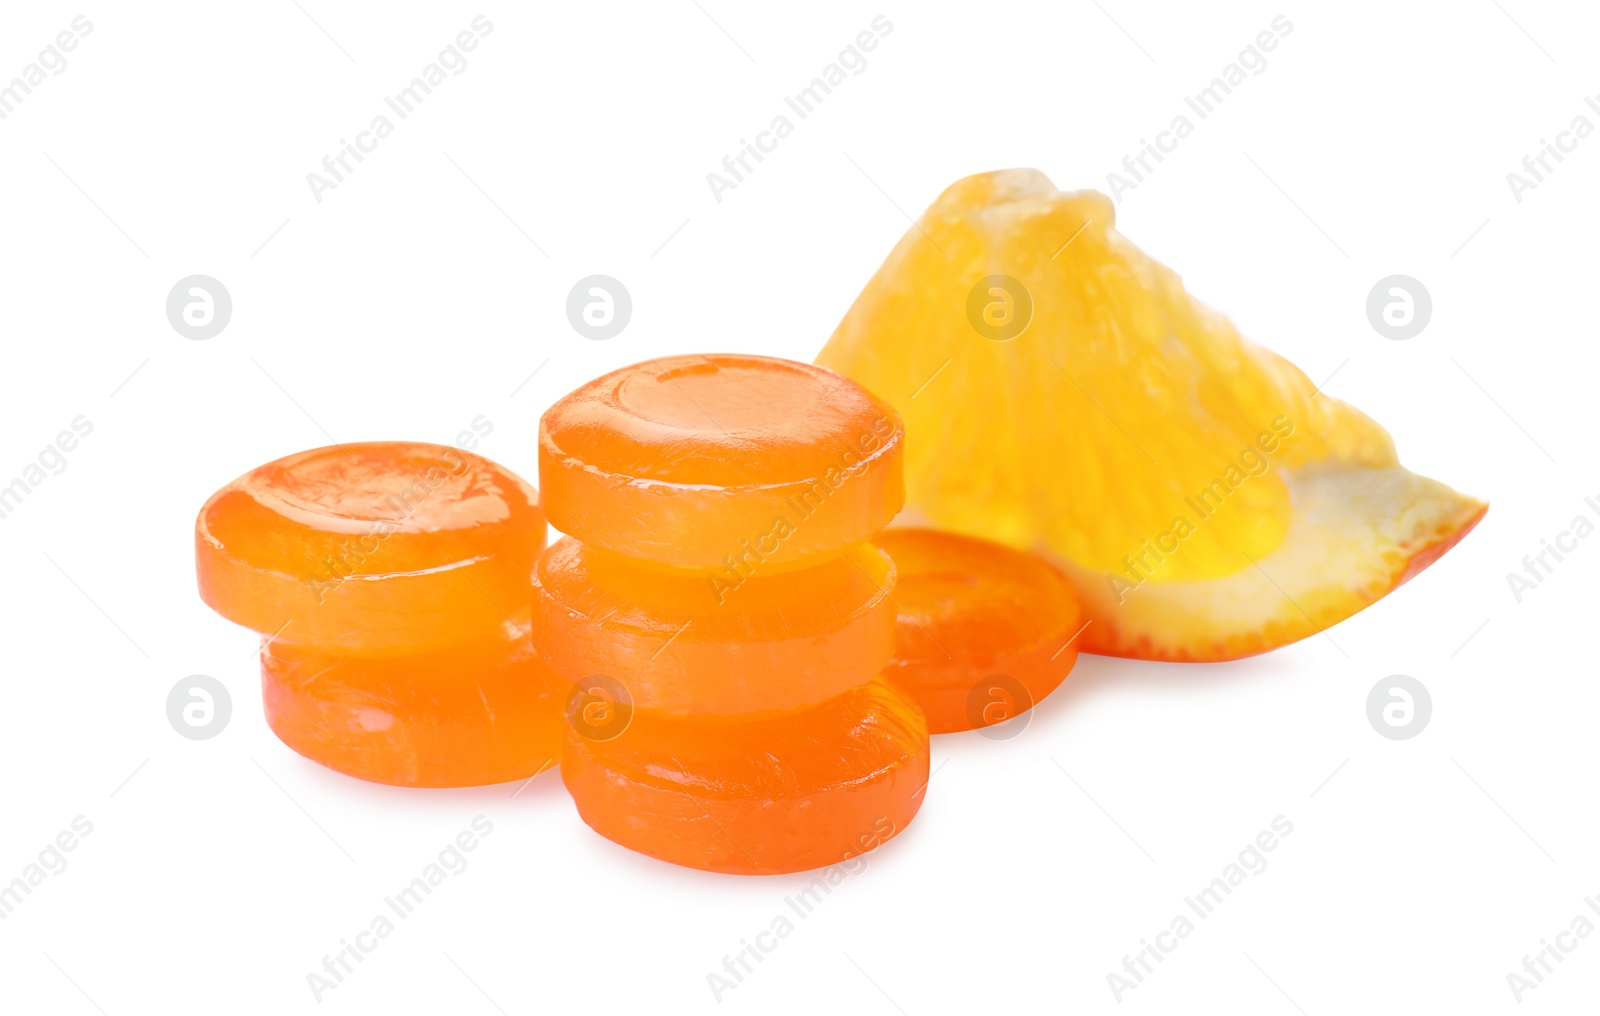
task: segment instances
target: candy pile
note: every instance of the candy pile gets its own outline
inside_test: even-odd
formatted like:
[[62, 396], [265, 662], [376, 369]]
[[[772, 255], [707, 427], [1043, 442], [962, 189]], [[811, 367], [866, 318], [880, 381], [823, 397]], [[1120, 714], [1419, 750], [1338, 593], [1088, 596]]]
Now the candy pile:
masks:
[[758, 356], [668, 357], [607, 374], [568, 395], [545, 413], [540, 430], [540, 476], [552, 525], [569, 535], [543, 554], [534, 573], [535, 637], [563, 676], [577, 683], [577, 702], [604, 705], [626, 695], [631, 717], [614, 710], [601, 723], [573, 722], [563, 747], [562, 774], [584, 820], [602, 835], [641, 852], [697, 868], [746, 874], [794, 871], [840, 862], [903, 830], [919, 807], [929, 772], [928, 727], [915, 703], [879, 675], [894, 655], [893, 561], [866, 542], [893, 518], [902, 504], [902, 432], [895, 414], [851, 382], [820, 368]]
[[[752, 355], [702, 355], [649, 361], [602, 376], [564, 397], [540, 421], [539, 466], [543, 498], [517, 476], [474, 454], [433, 445], [394, 442], [332, 446], [262, 465], [212, 496], [196, 521], [197, 564], [202, 598], [223, 616], [262, 633], [261, 668], [267, 722], [282, 741], [306, 757], [361, 779], [417, 787], [469, 786], [528, 778], [556, 763], [585, 823], [625, 847], [692, 868], [746, 874], [792, 872], [837, 863], [882, 844], [916, 816], [930, 775], [930, 734], [1006, 723], [1054, 688], [1073, 665], [1079, 606], [1064, 578], [1042, 560], [980, 540], [925, 530], [882, 531], [902, 508], [903, 427], [896, 413], [856, 384], [824, 368]], [[546, 549], [546, 519], [566, 536]]]
[[261, 670], [267, 722], [280, 739], [297, 752], [338, 771], [376, 782], [419, 787], [471, 786], [529, 777], [552, 764], [558, 751], [560, 722], [557, 681], [529, 641], [527, 576], [547, 537], [536, 492], [518, 477], [481, 457], [449, 447], [405, 442], [373, 442], [315, 449], [271, 462], [234, 481], [208, 499], [196, 523], [197, 574], [202, 599], [225, 618], [262, 633]]

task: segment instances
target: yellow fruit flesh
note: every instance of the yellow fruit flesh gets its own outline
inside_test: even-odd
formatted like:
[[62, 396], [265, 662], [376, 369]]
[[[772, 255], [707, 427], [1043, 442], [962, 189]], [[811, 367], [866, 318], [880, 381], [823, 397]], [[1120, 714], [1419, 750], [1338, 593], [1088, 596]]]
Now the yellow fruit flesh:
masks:
[[[1073, 574], [1101, 631], [1084, 635], [1091, 651], [1177, 659], [1221, 659], [1293, 641], [1341, 619], [1393, 588], [1410, 560], [1465, 530], [1481, 514], [1482, 504], [1400, 469], [1389, 434], [1358, 410], [1322, 394], [1294, 365], [1244, 339], [1226, 319], [1191, 299], [1176, 274], [1148, 257], [1115, 231], [1113, 205], [1096, 192], [1061, 193], [1038, 171], [1014, 170], [969, 177], [948, 189], [901, 240], [845, 317], [817, 361], [860, 382], [899, 411], [905, 421], [907, 506], [912, 520], [1047, 552]], [[1031, 319], [1013, 339], [986, 338], [973, 325], [968, 298], [979, 282], [999, 274], [1019, 281], [1032, 301]], [[1342, 512], [1330, 528], [1309, 521]]]

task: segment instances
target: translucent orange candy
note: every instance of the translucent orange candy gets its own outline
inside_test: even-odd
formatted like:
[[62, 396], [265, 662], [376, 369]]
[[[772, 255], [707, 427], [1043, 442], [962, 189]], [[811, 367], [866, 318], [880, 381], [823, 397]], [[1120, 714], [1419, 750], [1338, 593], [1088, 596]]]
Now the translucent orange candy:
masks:
[[718, 717], [666, 718], [637, 713], [620, 734], [603, 740], [568, 732], [562, 762], [563, 776], [584, 821], [607, 839], [660, 859], [695, 868], [736, 874], [775, 874], [840, 864], [877, 846], [903, 830], [917, 812], [931, 771], [927, 725], [914, 700], [880, 677], [812, 709], [764, 719]]
[[202, 599], [226, 618], [264, 634], [261, 665], [267, 720], [278, 737], [299, 753], [341, 772], [378, 782], [428, 787], [478, 785], [528, 777], [549, 766], [560, 748], [560, 685], [531, 642], [529, 571], [547, 536], [535, 490], [512, 473], [477, 455], [444, 446], [404, 442], [376, 442], [315, 449], [268, 463], [229, 484], [207, 501], [196, 522], [197, 575]]
[[294, 751], [342, 773], [384, 784], [423, 787], [462, 787], [524, 779], [558, 764], [562, 733], [560, 681], [533, 648], [525, 616], [486, 635], [432, 652], [381, 658], [348, 656], [275, 641], [263, 645], [260, 666], [267, 724]]
[[222, 616], [243, 626], [318, 649], [336, 644], [349, 655], [386, 655], [430, 650], [496, 629], [508, 616], [524, 613], [528, 604], [527, 577], [547, 535], [536, 491], [516, 475], [477, 455], [445, 446], [405, 442], [373, 442], [312, 449], [265, 464], [222, 488], [207, 501], [196, 522], [197, 574], [202, 599]]
[[888, 524], [903, 506], [903, 431], [896, 412], [860, 387], [828, 369], [791, 361], [750, 355], [712, 354], [662, 358], [615, 371], [579, 387], [545, 412], [540, 428], [540, 480], [551, 525], [589, 545], [660, 564], [687, 568], [773, 571], [805, 563], [867, 538]]
[[559, 672], [576, 676], [607, 675], [623, 681], [634, 708], [668, 714], [748, 714], [790, 710], [815, 705], [877, 677], [895, 651], [896, 610], [887, 593], [896, 580], [893, 563], [884, 552], [864, 543], [810, 568], [750, 577], [735, 588], [722, 588], [705, 575], [678, 569], [654, 569], [568, 537], [553, 544], [534, 569], [535, 638]]
[[544, 415], [540, 433], [540, 477], [552, 523], [570, 536], [543, 554], [533, 576], [536, 640], [572, 685], [561, 771], [583, 819], [601, 834], [632, 849], [694, 868], [751, 874], [795, 871], [844, 861], [900, 832], [917, 811], [928, 772], [928, 730], [916, 703], [877, 675], [894, 654], [893, 563], [864, 543], [898, 512], [903, 498], [899, 417], [852, 382], [824, 369], [763, 356], [711, 355], [666, 358], [611, 373], [563, 398]]
[[922, 705], [931, 733], [949, 733], [999, 724], [1030, 708], [1059, 685], [1076, 662], [1081, 610], [1076, 592], [1066, 577], [1041, 558], [988, 541], [930, 529], [907, 528], [887, 530], [872, 541], [894, 559], [898, 575], [894, 598], [899, 610], [896, 656], [884, 673]]

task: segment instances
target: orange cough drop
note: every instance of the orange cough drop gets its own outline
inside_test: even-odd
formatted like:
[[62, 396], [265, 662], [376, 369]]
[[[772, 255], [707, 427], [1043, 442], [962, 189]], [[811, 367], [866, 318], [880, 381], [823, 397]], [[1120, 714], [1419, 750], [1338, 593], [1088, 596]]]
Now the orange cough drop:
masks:
[[927, 529], [893, 529], [879, 535], [873, 542], [895, 559], [898, 577], [894, 598], [900, 612], [895, 659], [884, 672], [923, 706], [932, 733], [948, 733], [999, 724], [1026, 710], [1056, 688], [1075, 665], [1081, 619], [1077, 595], [1066, 577], [1040, 558], [988, 541]]
[[336, 645], [355, 656], [431, 650], [497, 628], [507, 617], [527, 610], [527, 575], [545, 542], [545, 523], [535, 491], [519, 477], [481, 457], [449, 447], [409, 442], [375, 442], [314, 449], [268, 463], [235, 480], [208, 499], [196, 522], [197, 572], [202, 599], [222, 616], [251, 629], [314, 648]]
[[902, 432], [898, 415], [859, 386], [825, 368], [760, 356], [713, 354], [662, 358], [606, 374], [564, 397], [543, 416], [540, 429], [540, 477], [552, 526], [585, 543], [664, 565], [696, 569], [735, 568], [741, 561], [768, 571], [799, 565], [865, 539], [888, 523], [902, 507]]

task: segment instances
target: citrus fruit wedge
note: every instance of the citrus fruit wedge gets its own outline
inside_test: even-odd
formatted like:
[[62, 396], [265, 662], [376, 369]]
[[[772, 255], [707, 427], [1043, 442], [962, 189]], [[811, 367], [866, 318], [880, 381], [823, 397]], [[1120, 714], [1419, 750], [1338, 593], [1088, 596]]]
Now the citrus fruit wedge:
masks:
[[1036, 169], [971, 175], [948, 188], [901, 239], [841, 322], [817, 361], [857, 381], [897, 410], [905, 423], [906, 521], [986, 538], [1045, 554], [1077, 585], [1089, 622], [1080, 646], [1090, 653], [1162, 660], [1213, 661], [1252, 655], [1317, 633], [1371, 604], [1436, 560], [1480, 520], [1488, 505], [1401, 467], [1388, 432], [1358, 410], [1323, 393], [1293, 364], [1243, 338], [1228, 320], [1191, 298], [1176, 275], [1118, 234], [1111, 200], [1095, 192], [1062, 193]]

